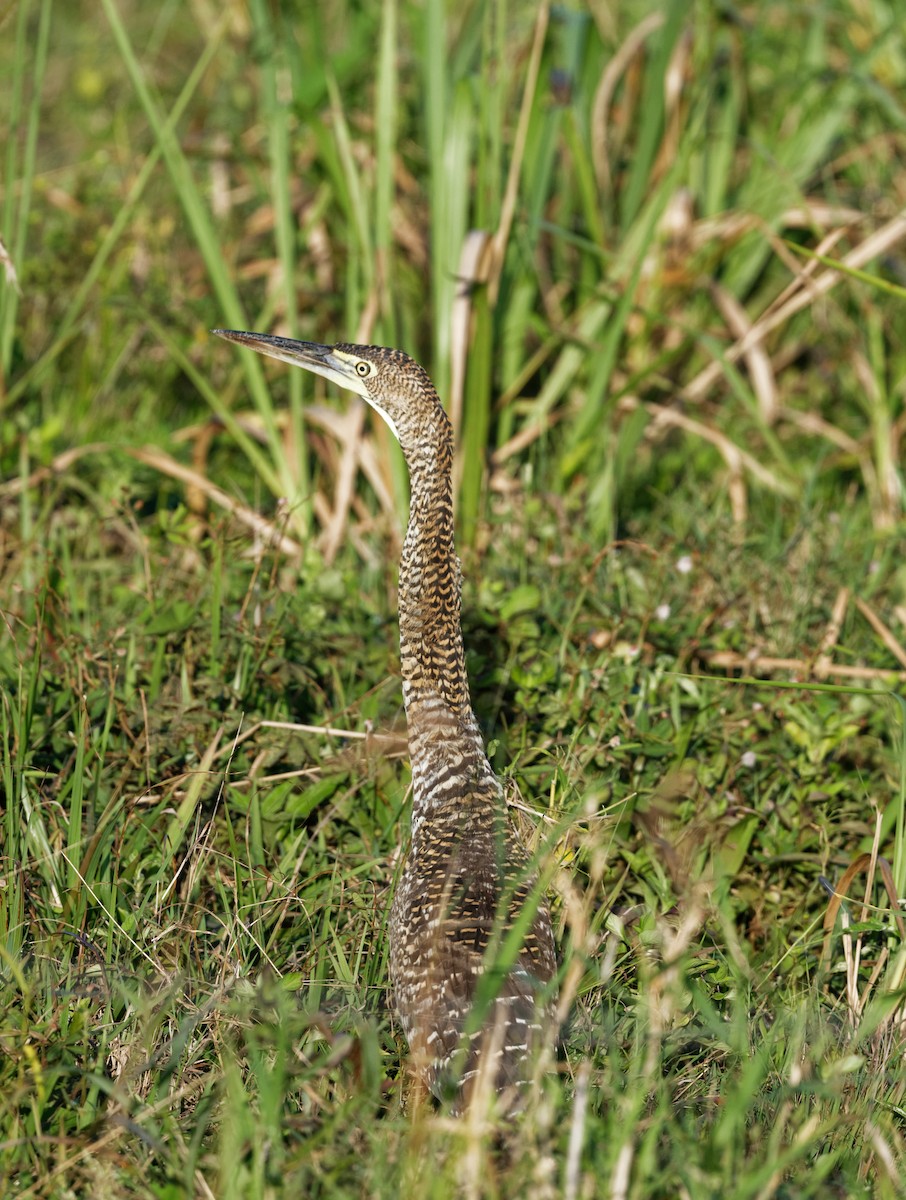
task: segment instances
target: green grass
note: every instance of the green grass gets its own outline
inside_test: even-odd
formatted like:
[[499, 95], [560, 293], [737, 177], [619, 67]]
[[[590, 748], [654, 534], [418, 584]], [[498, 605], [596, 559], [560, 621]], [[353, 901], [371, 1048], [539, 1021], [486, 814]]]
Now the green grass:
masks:
[[[906, 895], [905, 578], [902, 488], [906, 35], [894, 3], [565, 6], [390, 0], [370, 6], [66, 4], [23, 0], [0, 14], [4, 115], [0, 238], [17, 277], [0, 275], [0, 1189], [14, 1197], [553, 1196], [899, 1197], [906, 1164], [901, 896]], [[456, 425], [465, 630], [474, 702], [494, 759], [549, 880], [560, 951], [564, 1024], [556, 1069], [543, 1076], [507, 1153], [484, 1125], [405, 1108], [405, 1045], [389, 1009], [385, 928], [409, 801], [395, 622], [395, 568], [407, 497], [402, 463], [384, 428], [298, 373], [213, 343], [215, 325], [398, 344], [424, 361], [449, 401]]]

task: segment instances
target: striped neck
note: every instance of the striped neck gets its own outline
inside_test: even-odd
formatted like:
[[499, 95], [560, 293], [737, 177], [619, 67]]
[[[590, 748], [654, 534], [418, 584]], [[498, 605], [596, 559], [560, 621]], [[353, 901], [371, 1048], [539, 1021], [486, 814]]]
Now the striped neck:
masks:
[[435, 820], [446, 806], [461, 812], [463, 800], [472, 796], [481, 808], [496, 807], [500, 789], [485, 755], [479, 728], [471, 708], [461, 628], [461, 570], [455, 553], [451, 474], [452, 460], [452, 434], [448, 420], [441, 412], [441, 420], [432, 421], [428, 437], [423, 427], [417, 446], [404, 447], [410, 478], [410, 515], [400, 563], [399, 598], [401, 664], [413, 779], [413, 834], [417, 837], [422, 817], [430, 813]]
[[403, 684], [407, 715], [411, 721], [425, 704], [439, 700], [450, 713], [458, 718], [471, 710], [460, 621], [461, 605], [460, 565], [455, 553], [451, 473], [452, 459], [452, 434], [446, 417], [442, 425], [436, 422], [430, 442], [423, 440], [406, 455], [410, 478], [410, 515], [400, 563], [399, 586], [399, 611]]

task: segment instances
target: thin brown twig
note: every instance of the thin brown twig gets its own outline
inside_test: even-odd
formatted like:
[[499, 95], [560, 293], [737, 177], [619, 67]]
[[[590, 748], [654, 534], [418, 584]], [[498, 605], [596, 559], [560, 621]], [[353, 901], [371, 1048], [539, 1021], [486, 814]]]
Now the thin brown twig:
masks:
[[265, 720], [254, 723], [219, 753], [217, 757], [222, 757], [250, 738], [262, 728], [266, 728], [334, 737], [371, 742], [398, 743], [401, 739], [400, 735], [356, 731], [327, 726], [320, 726], [291, 722]]
[[[744, 355], [750, 381], [757, 400], [761, 418], [769, 425], [775, 423], [778, 412], [778, 392], [772, 363], [760, 336], [750, 347]], [[718, 308], [734, 338], [741, 340], [746, 338], [752, 328], [752, 324], [744, 308], [734, 296], [719, 283], [713, 282], [711, 290]]]
[[887, 626], [868, 604], [869, 603], [856, 596], [855, 601], [856, 606], [872, 627], [886, 647], [902, 666], [906, 667], [906, 651]]
[[676, 409], [649, 401], [644, 407], [656, 418], [655, 428], [658, 423], [683, 429], [713, 444], [721, 453], [731, 471], [738, 471], [742, 466], [764, 486], [778, 493], [789, 495], [791, 491], [790, 486], [730, 439], [726, 434]]
[[365, 412], [365, 402], [358, 398], [345, 413], [342, 427], [345, 433], [334, 494], [334, 504], [330, 519], [322, 535], [322, 550], [326, 565], [332, 564], [340, 547], [348, 521], [354, 493], [359, 456], [358, 452], [364, 426]]
[[846, 277], [845, 269], [860, 269], [873, 259], [886, 252], [906, 236], [906, 211], [899, 214], [880, 229], [871, 234], [840, 261], [840, 269], [828, 269], [811, 281], [809, 288], [799, 291], [778, 307], [769, 309], [752, 326], [746, 335], [724, 351], [722, 359], [709, 364], [681, 391], [680, 398], [688, 402], [700, 402], [722, 374], [725, 362], [734, 362], [748, 351], [759, 340], [813, 302], [818, 297], [827, 293]]
[[792, 672], [804, 678], [814, 677], [820, 680], [830, 676], [845, 679], [872, 681], [891, 681], [906, 682], [906, 671], [831, 663], [826, 666], [803, 659], [768, 656], [757, 653], [743, 654], [731, 651], [699, 652], [699, 657], [711, 667], [733, 670], [744, 670], [757, 673]]
[[833, 665], [830, 653], [836, 645], [839, 637], [850, 596], [850, 590], [842, 586], [838, 591], [831, 616], [820, 644], [819, 653], [816, 659], [815, 668], [816, 672], [827, 672]]
[[277, 525], [235, 499], [205, 477], [185, 466], [168, 454], [154, 447], [136, 448], [125, 447], [122, 452], [183, 483], [196, 487], [214, 503], [223, 508], [238, 520], [250, 528], [269, 545], [276, 547], [289, 556], [300, 556], [303, 550], [299, 543], [280, 532]]
[[642, 20], [630, 33], [611, 59], [602, 75], [594, 96], [591, 114], [592, 156], [597, 184], [600, 192], [609, 191], [611, 181], [608, 157], [608, 128], [607, 113], [619, 80], [641, 49], [646, 39], [664, 23], [665, 17], [662, 12], [654, 12]]
[[108, 442], [93, 442], [68, 449], [55, 456], [49, 465], [37, 468], [24, 478], [19, 476], [0, 485], [0, 498], [7, 496], [14, 496], [68, 470], [76, 462], [88, 455], [110, 451], [114, 449]]

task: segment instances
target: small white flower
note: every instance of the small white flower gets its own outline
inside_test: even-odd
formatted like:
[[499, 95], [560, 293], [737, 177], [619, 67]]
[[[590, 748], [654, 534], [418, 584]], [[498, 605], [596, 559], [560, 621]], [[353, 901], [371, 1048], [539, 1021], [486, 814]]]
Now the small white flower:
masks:
[[684, 555], [676, 562], [676, 568], [679, 573], [683, 575], [687, 575], [692, 571], [693, 565], [692, 559], [690, 555]]
[[624, 640], [620, 640], [613, 646], [613, 655], [627, 662], [633, 661], [640, 654], [640, 647], [636, 644]]
[[665, 621], [671, 616], [671, 609], [670, 605], [666, 603], [661, 603], [654, 612], [658, 620]]
[[742, 766], [748, 769], [752, 768], [756, 765], [757, 759], [756, 753], [750, 750], [743, 753], [740, 761]]

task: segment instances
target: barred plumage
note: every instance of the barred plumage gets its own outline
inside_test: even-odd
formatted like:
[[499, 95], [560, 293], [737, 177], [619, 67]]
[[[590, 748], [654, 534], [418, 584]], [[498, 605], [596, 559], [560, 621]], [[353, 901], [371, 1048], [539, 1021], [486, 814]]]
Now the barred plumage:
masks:
[[[533, 1051], [549, 1036], [555, 956], [550, 917], [528, 866], [528, 857], [508, 821], [502, 788], [489, 763], [471, 707], [460, 624], [461, 571], [455, 552], [451, 473], [453, 450], [451, 426], [424, 368], [398, 350], [345, 344], [330, 347], [247, 333], [213, 331], [230, 340], [313, 371], [362, 396], [383, 416], [400, 442], [410, 474], [410, 515], [400, 563], [399, 590], [400, 650], [413, 782], [412, 841], [391, 908], [389, 931], [391, 975], [396, 1009], [409, 1043], [414, 1073], [439, 1097], [454, 1087], [458, 1106], [467, 1103], [479, 1077], [485, 1076], [507, 1105], [518, 1103]], [[523, 929], [514, 947], [506, 939], [512, 929]], [[512, 960], [499, 967], [504, 950]]]

